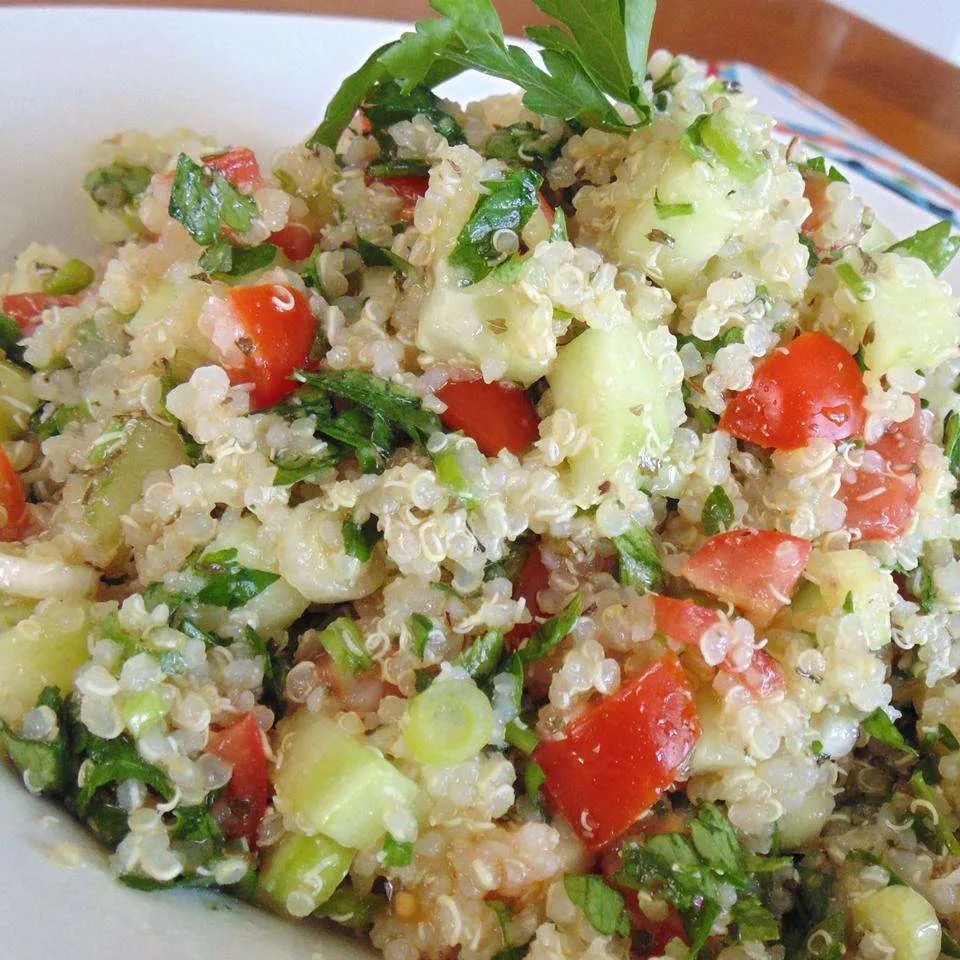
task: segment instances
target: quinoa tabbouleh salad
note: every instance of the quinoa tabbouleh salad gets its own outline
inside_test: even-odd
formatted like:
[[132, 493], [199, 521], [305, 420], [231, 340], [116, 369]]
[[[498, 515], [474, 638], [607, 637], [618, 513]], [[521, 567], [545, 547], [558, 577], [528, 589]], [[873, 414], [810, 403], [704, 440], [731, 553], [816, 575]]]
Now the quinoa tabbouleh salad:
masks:
[[[721, 957], [725, 960], [924, 960], [960, 954], [960, 583], [959, 303], [938, 276], [960, 246], [947, 223], [895, 238], [824, 159], [779, 142], [750, 97], [683, 56], [646, 52], [653, 0], [537, 0], [559, 23], [528, 32], [542, 48], [542, 67], [506, 41], [490, 0], [433, 0], [440, 15], [379, 50], [343, 84], [311, 139], [271, 159], [179, 129], [156, 138], [129, 131], [98, 144], [84, 185], [103, 252], [93, 265], [35, 243], [0, 280], [0, 503], [0, 741], [28, 790], [56, 798], [110, 848], [117, 878], [138, 890], [215, 886], [294, 918], [325, 917], [366, 937], [388, 960], [521, 960]], [[433, 88], [469, 67], [515, 82], [520, 91], [459, 107]]]

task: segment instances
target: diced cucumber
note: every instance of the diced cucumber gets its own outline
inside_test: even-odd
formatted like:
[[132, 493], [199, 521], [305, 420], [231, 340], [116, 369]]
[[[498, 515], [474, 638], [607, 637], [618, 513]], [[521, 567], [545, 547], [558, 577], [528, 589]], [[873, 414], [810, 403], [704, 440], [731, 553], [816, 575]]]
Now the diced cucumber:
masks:
[[[625, 323], [611, 329], [588, 329], [562, 348], [548, 377], [556, 409], [566, 409], [576, 415], [578, 425], [590, 429], [591, 439], [580, 452], [569, 459], [571, 486], [578, 503], [586, 507], [596, 500], [601, 484], [609, 480], [624, 461], [651, 463], [668, 449], [675, 430], [685, 418], [680, 389], [682, 370], [678, 356], [663, 343], [662, 329], [645, 333], [634, 323]], [[658, 358], [653, 348], [669, 350]]]
[[876, 254], [877, 271], [867, 277], [872, 287], [872, 297], [857, 301], [852, 319], [859, 339], [863, 340], [868, 331], [872, 329], [872, 340], [864, 345], [864, 361], [870, 371], [883, 375], [895, 368], [930, 369], [955, 352], [960, 335], [960, 318], [955, 301], [925, 263], [919, 259], [894, 253]]
[[533, 299], [516, 285], [503, 283], [493, 274], [467, 287], [460, 287], [457, 274], [441, 261], [435, 271], [433, 288], [425, 299], [420, 311], [417, 339], [418, 348], [436, 359], [479, 367], [487, 361], [504, 365], [497, 378], [516, 380], [528, 386], [545, 374], [556, 353], [552, 304], [545, 298]]
[[39, 404], [30, 385], [30, 376], [25, 370], [6, 360], [0, 359], [0, 441], [16, 440], [26, 432], [30, 417]]
[[152, 421], [143, 420], [126, 427], [129, 432], [119, 452], [108, 462], [94, 479], [88, 491], [84, 508], [85, 520], [96, 530], [98, 545], [106, 561], [112, 559], [122, 543], [121, 518], [142, 495], [144, 483], [149, 474], [159, 471], [167, 471], [189, 461], [183, 441], [175, 430]]
[[[653, 190], [641, 200], [621, 211], [613, 236], [613, 244], [617, 259], [625, 265], [637, 266], [659, 279], [675, 298], [686, 289], [736, 231], [742, 220], [741, 212], [742, 204], [735, 190], [739, 185], [725, 170], [693, 159], [679, 145], [670, 155]], [[656, 202], [664, 209], [680, 204], [694, 204], [694, 212], [690, 215], [662, 217], [657, 213]]]
[[330, 718], [302, 709], [285, 725], [280, 738], [282, 750], [275, 776], [276, 804], [287, 822], [306, 832], [320, 832], [346, 847], [364, 851], [378, 849], [387, 828], [386, 824], [391, 812], [399, 808], [414, 812], [418, 804], [419, 789], [374, 748], [346, 731]]
[[864, 551], [854, 549], [838, 551], [824, 551], [816, 550], [812, 553], [805, 569], [805, 575], [818, 587], [826, 614], [840, 614], [849, 595], [853, 610], [860, 618], [867, 632], [871, 649], [878, 649], [889, 642], [891, 633], [890, 611], [897, 594], [896, 586], [890, 574], [881, 570], [876, 560]]
[[[309, 602], [293, 587], [281, 578], [272, 583], [241, 607], [228, 613], [224, 608], [210, 608], [208, 612], [211, 620], [200, 625], [217, 632], [228, 616], [254, 625], [256, 630], [265, 637], [273, 637], [287, 628], [305, 612]], [[274, 551], [265, 548], [261, 538], [261, 524], [253, 516], [246, 516], [227, 522], [222, 522], [216, 536], [204, 552], [211, 553], [236, 548], [238, 562], [246, 567], [276, 573], [277, 567]]]
[[348, 872], [354, 853], [323, 835], [289, 834], [270, 850], [266, 865], [259, 874], [258, 891], [262, 898], [280, 912], [299, 917], [307, 916], [330, 899]]
[[159, 283], [154, 291], [144, 298], [140, 307], [125, 325], [125, 329], [131, 336], [135, 336], [153, 324], [175, 313], [189, 313], [193, 316], [197, 315], [209, 295], [209, 285], [195, 280], [182, 280], [175, 282], [165, 279]]
[[87, 641], [94, 609], [90, 603], [77, 600], [48, 600], [42, 602], [29, 617], [0, 633], [0, 718], [14, 726], [28, 710], [32, 709], [44, 687], [57, 686], [65, 694], [71, 689], [75, 670], [89, 658]]

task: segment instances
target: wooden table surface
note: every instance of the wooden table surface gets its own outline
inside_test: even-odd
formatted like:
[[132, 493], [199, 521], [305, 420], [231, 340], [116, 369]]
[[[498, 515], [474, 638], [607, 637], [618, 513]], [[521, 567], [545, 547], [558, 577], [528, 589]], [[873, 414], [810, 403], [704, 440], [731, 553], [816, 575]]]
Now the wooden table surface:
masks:
[[[954, 183], [960, 184], [960, 69], [822, 0], [660, 0], [654, 32], [654, 45], [708, 59], [735, 59], [751, 62], [791, 82]], [[407, 20], [430, 15], [427, 0], [139, 0], [141, 5], [271, 10], [305, 13], [331, 13]], [[520, 34], [523, 26], [548, 19], [528, 0], [495, 0], [508, 33]]]

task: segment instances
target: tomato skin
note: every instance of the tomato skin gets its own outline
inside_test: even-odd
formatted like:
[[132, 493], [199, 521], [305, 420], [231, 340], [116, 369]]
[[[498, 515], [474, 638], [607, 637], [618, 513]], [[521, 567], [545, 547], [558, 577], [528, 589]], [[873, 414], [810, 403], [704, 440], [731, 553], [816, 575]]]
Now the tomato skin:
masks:
[[227, 297], [250, 345], [243, 365], [230, 371], [232, 383], [253, 383], [251, 399], [253, 409], [261, 409], [278, 402], [295, 390], [298, 384], [288, 378], [296, 369], [306, 364], [314, 339], [317, 323], [304, 296], [293, 288], [272, 284], [233, 287]]
[[697, 646], [704, 632], [720, 620], [719, 612], [704, 607], [689, 600], [680, 600], [660, 595], [653, 596], [656, 629], [672, 640], [683, 645]]
[[866, 390], [861, 373], [853, 356], [835, 340], [819, 331], [800, 335], [785, 347], [777, 350], [758, 367], [749, 388], [731, 398], [720, 421], [720, 428], [736, 437], [768, 448], [789, 450], [805, 446], [816, 437], [835, 441], [862, 435], [865, 419], [863, 406]]
[[503, 448], [515, 454], [523, 453], [537, 438], [539, 421], [533, 404], [525, 389], [500, 381], [487, 383], [481, 379], [450, 381], [436, 392], [437, 397], [447, 405], [446, 411], [440, 415], [443, 424], [453, 430], [462, 430], [477, 442], [478, 448], [487, 456], [496, 456]]
[[8, 542], [22, 539], [29, 522], [24, 491], [18, 475], [14, 469], [4, 448], [0, 444], [0, 510], [5, 518], [0, 526], [0, 541]]
[[312, 252], [315, 246], [314, 236], [304, 224], [289, 221], [281, 230], [272, 233], [267, 240], [279, 247], [291, 262], [298, 262], [307, 258]]
[[780, 608], [788, 602], [804, 569], [812, 548], [810, 541], [775, 531], [743, 529], [719, 534], [707, 540], [686, 562], [681, 574], [696, 587], [736, 606], [761, 625], [768, 623]]
[[514, 599], [523, 599], [532, 619], [530, 623], [518, 624], [506, 635], [506, 643], [514, 650], [520, 647], [524, 641], [535, 632], [539, 625], [537, 620], [542, 614], [538, 600], [539, 593], [548, 589], [550, 572], [543, 562], [539, 544], [531, 548], [519, 573], [513, 593]]
[[407, 223], [412, 222], [414, 210], [419, 199], [423, 197], [429, 185], [429, 179], [427, 175], [413, 175], [409, 176], [389, 176], [375, 179], [368, 178], [367, 183], [379, 182], [389, 187], [404, 201], [400, 213], [400, 219]]
[[249, 148], [242, 147], [231, 149], [219, 154], [203, 158], [203, 164], [219, 172], [237, 188], [250, 193], [262, 185], [262, 176], [259, 164], [254, 154]]
[[914, 396], [914, 410], [912, 416], [905, 421], [890, 424], [882, 436], [867, 448], [880, 454], [894, 472], [900, 473], [912, 470], [916, 467], [922, 447], [928, 441], [923, 413], [918, 397]]
[[268, 760], [261, 731], [253, 713], [248, 713], [229, 727], [212, 735], [207, 751], [233, 766], [231, 778], [226, 787], [224, 795], [227, 801], [227, 809], [221, 810], [220, 824], [230, 839], [245, 837], [253, 844], [256, 840], [257, 830], [266, 810], [270, 796], [270, 784]]
[[62, 295], [56, 296], [43, 293], [6, 294], [0, 301], [0, 311], [13, 319], [18, 325], [25, 335], [29, 335], [36, 328], [39, 318], [43, 311], [52, 306], [67, 307], [76, 306], [81, 302], [81, 298], [75, 295]]
[[546, 774], [545, 790], [589, 849], [597, 849], [619, 837], [637, 821], [675, 781], [677, 773], [692, 752], [701, 730], [688, 680], [677, 658], [671, 654], [652, 663], [644, 672], [625, 683], [615, 694], [604, 698], [567, 726], [564, 739], [542, 741], [532, 756]]

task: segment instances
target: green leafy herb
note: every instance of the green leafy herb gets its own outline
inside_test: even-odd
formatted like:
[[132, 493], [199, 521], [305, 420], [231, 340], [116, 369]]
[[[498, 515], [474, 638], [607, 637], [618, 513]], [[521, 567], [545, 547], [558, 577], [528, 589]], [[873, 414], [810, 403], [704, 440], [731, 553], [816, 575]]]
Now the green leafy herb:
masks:
[[692, 202], [666, 203], [661, 201], [657, 193], [655, 193], [654, 200], [654, 205], [657, 216], [662, 220], [682, 216], [688, 216], [694, 214], [696, 209], [696, 204]]
[[960, 250], [960, 235], [951, 235], [952, 223], [948, 220], [943, 220], [900, 241], [887, 248], [887, 252], [896, 252], [919, 258], [927, 264], [935, 275], [941, 274], [952, 261]]
[[18, 364], [22, 364], [24, 348], [19, 344], [24, 335], [16, 321], [6, 314], [0, 312], [0, 347], [4, 352], [7, 358]]
[[960, 958], [960, 943], [945, 927], [942, 931], [941, 952], [945, 955], [954, 958]]
[[502, 160], [511, 164], [542, 167], [546, 161], [556, 156], [560, 148], [560, 141], [555, 135], [542, 131], [528, 122], [519, 122], [493, 131], [487, 139], [483, 152], [489, 158]]
[[541, 766], [534, 761], [528, 760], [524, 766], [523, 781], [524, 779], [524, 788], [527, 795], [541, 813], [544, 813], [540, 792], [541, 787], [546, 781], [546, 775]]
[[842, 608], [845, 613], [853, 613], [855, 609], [854, 606], [854, 599], [852, 591], [848, 591], [847, 595], [845, 596]]
[[[59, 734], [51, 740], [30, 740], [15, 732], [0, 718], [0, 741], [3, 745], [11, 762], [32, 791], [60, 795], [65, 788], [67, 777], [67, 755], [65, 738]], [[62, 706], [62, 698], [57, 688], [47, 687], [41, 694], [37, 706], [47, 706], [59, 716]]]
[[358, 236], [356, 243], [357, 250], [365, 266], [384, 266], [389, 267], [402, 274], [409, 277], [419, 276], [420, 271], [412, 264], [392, 251], [389, 247], [377, 245]]
[[84, 178], [83, 188], [100, 208], [121, 208], [137, 198], [148, 188], [153, 172], [145, 166], [129, 166], [121, 164], [113, 164], [90, 171]]
[[812, 275], [820, 262], [819, 252], [814, 241], [803, 233], [798, 233], [798, 241], [807, 249], [808, 254], [807, 265], [806, 265], [808, 274]]
[[252, 197], [242, 194], [219, 172], [194, 161], [182, 152], [178, 159], [169, 206], [169, 214], [183, 225], [197, 243], [206, 246], [213, 244], [219, 236], [221, 224], [240, 232], [249, 230], [258, 212], [257, 203]]
[[960, 741], [945, 724], [941, 723], [932, 728], [924, 728], [922, 740], [922, 746], [927, 747], [936, 745], [940, 745], [948, 752], [954, 752], [960, 749]]
[[478, 681], [486, 678], [496, 669], [504, 649], [504, 639], [501, 631], [494, 629], [477, 638], [469, 648], [457, 656], [454, 663], [467, 671], [471, 678]]
[[918, 838], [927, 845], [929, 849], [938, 854], [945, 850], [952, 855], [960, 855], [960, 845], [955, 834], [956, 823], [945, 804], [927, 782], [922, 769], [916, 769], [910, 778], [909, 786], [915, 797], [925, 803], [915, 805], [913, 826]]
[[363, 105], [363, 112], [372, 125], [374, 134], [383, 149], [392, 154], [396, 146], [386, 132], [387, 128], [401, 121], [409, 121], [418, 115], [427, 119], [437, 132], [453, 145], [465, 142], [463, 133], [457, 121], [442, 109], [440, 101], [430, 90], [423, 86], [416, 86], [408, 92], [403, 91], [396, 82], [385, 84], [376, 89]]
[[539, 173], [526, 168], [507, 170], [502, 180], [484, 181], [483, 186], [487, 191], [478, 201], [469, 219], [461, 231], [449, 260], [452, 265], [463, 270], [466, 283], [474, 283], [486, 276], [502, 256], [494, 246], [493, 239], [500, 230], [512, 230], [518, 234], [539, 205], [538, 191], [543, 179]]
[[362, 526], [350, 521], [344, 522], [342, 529], [345, 553], [363, 563], [368, 562], [379, 539], [377, 516], [371, 516]]
[[173, 785], [165, 773], [158, 767], [142, 758], [132, 740], [126, 734], [108, 741], [95, 736], [82, 728], [83, 734], [74, 737], [73, 750], [83, 756], [85, 762], [83, 783], [71, 804], [82, 819], [88, 812], [98, 791], [130, 779], [138, 780], [155, 791], [165, 800], [170, 800], [174, 793]]
[[779, 939], [780, 933], [779, 924], [776, 917], [764, 906], [756, 896], [750, 895], [739, 896], [731, 911], [731, 921], [737, 925], [737, 940], [742, 941], [752, 941], [765, 942]]
[[373, 667], [373, 660], [366, 648], [363, 635], [353, 620], [347, 617], [339, 617], [332, 622], [318, 635], [318, 639], [333, 660], [338, 670], [345, 674], [356, 674]]
[[[363, 469], [368, 472], [381, 470], [387, 457], [393, 453], [404, 436], [425, 450], [428, 435], [441, 429], [440, 421], [436, 414], [422, 408], [419, 398], [370, 373], [357, 370], [327, 370], [318, 372], [298, 371], [293, 375], [304, 385], [279, 410], [296, 416], [313, 415], [316, 422], [316, 432], [326, 438], [334, 450], [354, 453]], [[348, 402], [345, 409], [334, 411], [332, 399]]]
[[847, 179], [838, 169], [827, 163], [825, 157], [821, 156], [816, 156], [798, 165], [801, 172], [806, 171], [824, 175], [831, 181], [835, 181], [848, 183]]
[[335, 466], [341, 458], [339, 452], [331, 451], [321, 456], [294, 456], [279, 454], [274, 458], [274, 463], [277, 468], [274, 478], [274, 486], [287, 486], [300, 481], [314, 478]]
[[396, 177], [426, 177], [429, 172], [429, 166], [425, 161], [413, 159], [399, 158], [380, 158], [365, 169], [368, 177], [374, 180]]
[[215, 279], [225, 280], [242, 276], [266, 268], [274, 262], [278, 248], [274, 244], [266, 243], [250, 248], [235, 245], [220, 237], [203, 253], [198, 262], [201, 269]]
[[867, 281], [857, 272], [853, 266], [846, 262], [841, 262], [836, 265], [836, 273], [840, 280], [850, 288], [856, 298], [861, 301], [868, 299], [873, 286]]
[[534, 633], [519, 651], [520, 660], [524, 664], [549, 656], [573, 628], [582, 611], [582, 595], [577, 592], [559, 614], [546, 620]]
[[58, 296], [78, 293], [88, 287], [95, 278], [95, 273], [92, 267], [79, 259], [71, 258], [51, 274], [45, 277], [42, 284], [44, 293]]
[[397, 841], [389, 832], [385, 838], [381, 860], [385, 866], [399, 868], [408, 866], [412, 863], [414, 843], [407, 841]]
[[314, 912], [313, 916], [328, 918], [343, 926], [356, 930], [368, 930], [373, 924], [377, 914], [385, 905], [384, 899], [376, 894], [360, 894], [350, 886], [340, 886], [331, 897]]
[[411, 630], [413, 638], [413, 651], [419, 660], [423, 660], [429, 635], [433, 628], [432, 622], [425, 616], [415, 612], [411, 617]]
[[[256, 654], [264, 660], [263, 698], [264, 703], [272, 708], [277, 716], [282, 716], [285, 708], [284, 691], [286, 677], [290, 667], [290, 653], [281, 649], [275, 649], [248, 625], [244, 631], [243, 638]], [[185, 632], [186, 622], [180, 627]], [[214, 641], [219, 643], [218, 638]]]
[[732, 502], [722, 486], [716, 484], [706, 499], [701, 512], [701, 523], [706, 534], [711, 536], [730, 529], [734, 521], [734, 510]]
[[233, 609], [242, 606], [277, 580], [280, 575], [265, 571], [248, 568], [236, 562], [237, 549], [231, 548], [202, 556], [195, 566], [196, 573], [206, 577], [206, 582], [195, 596], [197, 602]]
[[571, 901], [580, 908], [595, 930], [606, 937], [615, 933], [629, 937], [630, 925], [623, 895], [611, 886], [601, 876], [590, 874], [583, 875], [566, 874], [564, 878], [564, 888]]
[[633, 524], [627, 532], [613, 538], [614, 543], [618, 551], [619, 561], [617, 577], [620, 583], [632, 586], [637, 586], [648, 592], [654, 591], [662, 584], [662, 567], [659, 555], [651, 532], [638, 524]]
[[917, 752], [906, 740], [903, 735], [896, 727], [883, 708], [877, 707], [862, 723], [863, 729], [873, 738], [886, 745], [907, 753], [913, 756], [917, 756]]
[[[745, 926], [744, 940], [747, 932], [766, 941], [780, 938], [775, 919], [758, 899], [752, 874], [756, 872], [756, 858], [748, 858], [725, 814], [714, 804], [700, 804], [690, 826], [690, 837], [675, 832], [651, 837], [643, 841], [626, 841], [621, 850], [623, 868], [616, 878], [627, 885], [657, 893], [677, 908], [683, 918], [690, 945], [690, 957], [695, 957], [705, 944], [725, 899], [723, 888], [730, 886], [737, 890], [737, 903], [743, 904], [738, 922]], [[771, 869], [778, 869], [786, 862], [783, 858], [772, 858]], [[731, 914], [736, 920], [736, 905]]]

